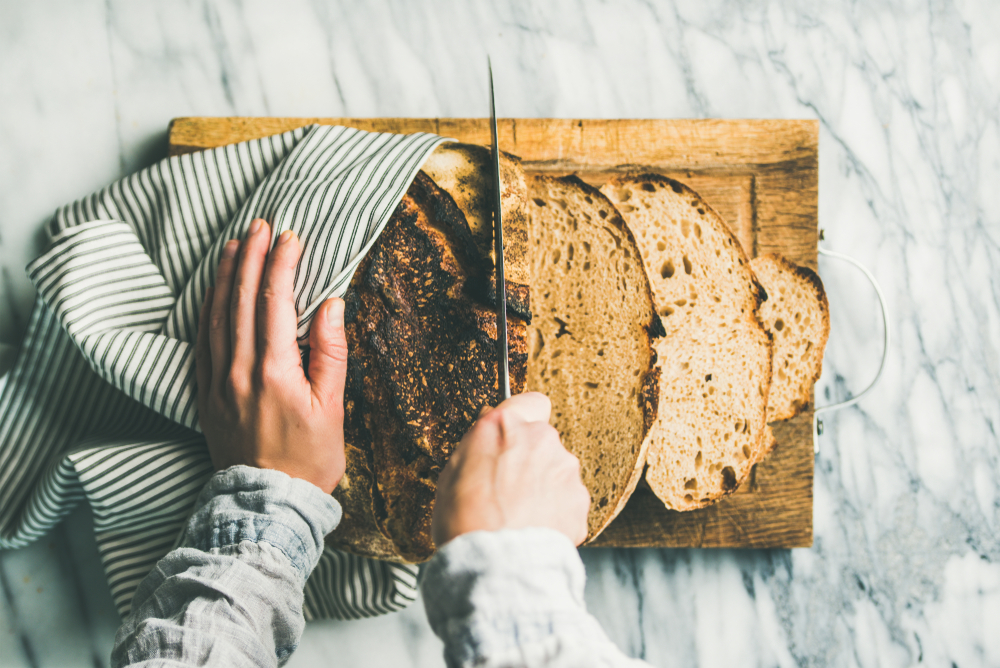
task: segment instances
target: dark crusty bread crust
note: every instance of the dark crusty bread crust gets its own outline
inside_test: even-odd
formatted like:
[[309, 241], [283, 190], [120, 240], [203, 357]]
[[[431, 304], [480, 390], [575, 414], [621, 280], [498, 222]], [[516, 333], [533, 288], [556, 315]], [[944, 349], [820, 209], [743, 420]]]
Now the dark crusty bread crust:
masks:
[[[425, 162], [422, 169], [438, 187], [447, 192], [464, 215], [481, 254], [492, 259], [494, 254], [493, 241], [493, 187], [491, 179], [491, 153], [488, 147], [451, 142], [440, 145]], [[501, 206], [504, 223], [505, 273], [508, 311], [530, 321], [529, 274], [527, 263], [526, 180], [518, 157], [500, 151]], [[492, 304], [495, 300], [495, 274], [491, 271], [489, 279], [489, 299]]]
[[[345, 397], [346, 474], [334, 494], [345, 508], [342, 523], [326, 540], [334, 546], [359, 555], [402, 562], [419, 562], [428, 559], [435, 549], [430, 530], [437, 476], [465, 432], [473, 425], [481, 406], [497, 404], [495, 311], [489, 297], [490, 260], [482, 255], [462, 212], [451, 197], [421, 171], [374, 246], [359, 266], [347, 294], [345, 320], [350, 355]], [[524, 390], [526, 359], [526, 320], [509, 313], [509, 343], [512, 392]]]

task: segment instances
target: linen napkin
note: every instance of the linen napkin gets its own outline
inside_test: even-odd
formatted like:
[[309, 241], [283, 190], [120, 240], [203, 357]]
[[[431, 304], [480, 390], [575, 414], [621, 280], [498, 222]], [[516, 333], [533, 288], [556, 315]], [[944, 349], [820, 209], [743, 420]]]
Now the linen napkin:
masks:
[[[26, 268], [38, 292], [27, 334], [0, 393], [0, 549], [23, 546], [41, 537], [83, 499], [91, 504], [98, 548], [115, 603], [124, 617], [138, 583], [175, 544], [198, 493], [213, 472], [204, 440], [198, 430], [193, 348], [201, 303], [227, 239], [244, 238], [253, 219], [269, 220], [275, 238], [289, 228], [299, 236], [304, 250], [294, 281], [300, 345], [305, 345], [314, 311], [328, 298], [343, 295], [359, 262], [374, 243], [426, 158], [445, 139], [431, 134], [397, 135], [315, 124], [282, 134], [166, 159], [59, 210], [47, 229], [52, 246]], [[305, 588], [305, 617], [359, 618], [400, 610], [416, 598], [417, 567], [360, 558], [328, 547]]]

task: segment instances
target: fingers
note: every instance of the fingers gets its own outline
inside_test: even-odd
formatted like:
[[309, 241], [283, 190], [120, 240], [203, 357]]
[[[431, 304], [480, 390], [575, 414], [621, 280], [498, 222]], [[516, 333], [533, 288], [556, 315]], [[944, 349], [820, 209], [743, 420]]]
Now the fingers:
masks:
[[348, 350], [344, 325], [344, 301], [337, 298], [326, 300], [316, 313], [310, 331], [310, 345], [309, 376], [314, 399], [324, 406], [343, 407], [343, 396], [347, 370]]
[[288, 229], [280, 235], [274, 248], [268, 256], [258, 299], [257, 312], [257, 351], [263, 365], [279, 360], [297, 364], [299, 354], [296, 342], [297, 314], [294, 302], [293, 285], [296, 267], [300, 254], [300, 246], [295, 233]]
[[206, 292], [200, 312], [195, 360], [196, 364], [196, 372], [199, 412], [203, 413], [207, 402], [207, 398], [211, 387], [212, 369], [212, 363], [210, 345], [210, 316], [214, 290], [210, 287]]
[[211, 376], [214, 383], [221, 383], [228, 375], [230, 360], [230, 301], [236, 265], [236, 256], [241, 242], [231, 239], [224, 245], [216, 276], [216, 283], [210, 308], [209, 337], [212, 372]]
[[230, 318], [229, 327], [232, 358], [230, 374], [236, 378], [249, 379], [254, 366], [256, 355], [256, 304], [269, 244], [269, 225], [264, 221], [259, 219], [252, 222], [249, 235], [241, 246], [230, 298]]
[[551, 403], [546, 395], [536, 392], [528, 392], [521, 394], [515, 395], [501, 403], [497, 408], [506, 412], [510, 412], [526, 422], [548, 422], [551, 415]]
[[588, 490], [581, 482], [578, 487], [575, 514], [577, 518], [577, 524], [575, 536], [569, 536], [575, 545], [579, 546], [585, 541], [589, 532], [588, 518], [591, 502], [591, 496]]

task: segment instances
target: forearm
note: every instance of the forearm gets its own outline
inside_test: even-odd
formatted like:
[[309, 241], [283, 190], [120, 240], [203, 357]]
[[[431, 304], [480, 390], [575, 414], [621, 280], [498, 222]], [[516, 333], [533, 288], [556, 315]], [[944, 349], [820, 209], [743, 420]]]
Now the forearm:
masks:
[[112, 656], [113, 666], [140, 665], [147, 661], [162, 665], [247, 665], [273, 666], [284, 662], [294, 649], [303, 631], [302, 600], [304, 582], [322, 554], [324, 536], [335, 528], [342, 514], [336, 501], [312, 484], [278, 472], [239, 466], [215, 474], [200, 495], [186, 532], [184, 546], [168, 554], [141, 584], [132, 601], [132, 611], [119, 630]]
[[449, 667], [468, 666], [643, 666], [647, 664], [627, 657], [607, 638], [597, 621], [587, 613], [583, 598], [585, 578], [584, 567], [572, 543], [563, 535], [551, 529], [532, 528], [526, 529], [467, 533], [453, 540], [440, 549], [426, 570], [422, 590], [429, 621], [434, 631], [445, 642], [445, 656]]

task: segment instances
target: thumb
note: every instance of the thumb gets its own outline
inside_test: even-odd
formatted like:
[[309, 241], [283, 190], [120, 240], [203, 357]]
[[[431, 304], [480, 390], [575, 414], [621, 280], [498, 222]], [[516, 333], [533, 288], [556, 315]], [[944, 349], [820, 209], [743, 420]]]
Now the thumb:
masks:
[[310, 347], [309, 374], [313, 397], [322, 404], [342, 407], [344, 388], [347, 370], [348, 350], [344, 326], [344, 300], [337, 298], [326, 300], [319, 309], [312, 323], [310, 331]]

